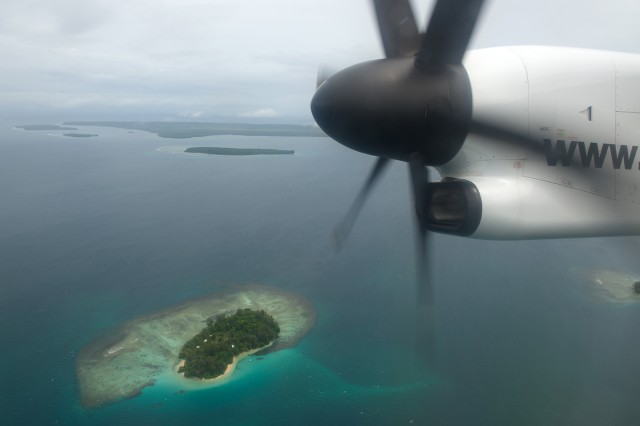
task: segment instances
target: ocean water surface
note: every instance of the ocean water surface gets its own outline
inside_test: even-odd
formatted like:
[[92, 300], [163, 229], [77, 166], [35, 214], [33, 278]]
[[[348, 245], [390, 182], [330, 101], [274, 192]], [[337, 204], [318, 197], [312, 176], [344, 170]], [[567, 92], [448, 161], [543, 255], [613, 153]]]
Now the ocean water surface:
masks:
[[[253, 425], [307, 424], [366, 425], [636, 425], [640, 423], [640, 338], [640, 307], [606, 302], [588, 284], [588, 271], [597, 267], [638, 275], [638, 238], [513, 242], [478, 241], [437, 235], [433, 238], [433, 273], [437, 302], [437, 366], [429, 366], [415, 349], [413, 220], [405, 164], [395, 163], [372, 194], [345, 248], [336, 255], [328, 235], [348, 209], [374, 159], [339, 146], [326, 138], [293, 138], [224, 136], [179, 140], [116, 128], [88, 127], [81, 131], [101, 135], [93, 138], [67, 138], [57, 131], [20, 131], [6, 123], [0, 130], [0, 333], [3, 349], [0, 356], [0, 416], [3, 424], [47, 425], [182, 424]], [[75, 372], [76, 354], [90, 341], [129, 320], [238, 284], [268, 285], [303, 295], [317, 307], [316, 326], [297, 346], [265, 356], [262, 361], [242, 361], [230, 383], [214, 388], [176, 393], [175, 385], [161, 380], [137, 397], [90, 410], [81, 406]], [[175, 146], [215, 146], [296, 150], [295, 155], [236, 157], [179, 154]]]

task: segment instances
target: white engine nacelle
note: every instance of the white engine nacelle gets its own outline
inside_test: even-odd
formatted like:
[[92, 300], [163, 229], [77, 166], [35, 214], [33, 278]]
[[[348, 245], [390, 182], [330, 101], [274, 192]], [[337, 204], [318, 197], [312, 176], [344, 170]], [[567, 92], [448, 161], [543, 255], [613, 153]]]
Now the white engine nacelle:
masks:
[[637, 216], [638, 208], [633, 205], [547, 182], [527, 178], [477, 177], [472, 180], [446, 179], [442, 182], [430, 184], [428, 192], [427, 225], [430, 231], [482, 239], [533, 239], [610, 236], [640, 233]]
[[506, 47], [467, 52], [464, 62], [471, 82], [473, 97], [473, 119], [523, 136], [538, 146], [494, 140], [472, 133], [467, 136], [462, 148], [452, 160], [437, 169], [444, 178], [443, 183], [431, 184], [434, 195], [429, 206], [428, 227], [434, 231], [485, 239], [522, 239], [587, 237], [640, 234], [640, 56], [618, 53], [579, 49], [544, 47]]

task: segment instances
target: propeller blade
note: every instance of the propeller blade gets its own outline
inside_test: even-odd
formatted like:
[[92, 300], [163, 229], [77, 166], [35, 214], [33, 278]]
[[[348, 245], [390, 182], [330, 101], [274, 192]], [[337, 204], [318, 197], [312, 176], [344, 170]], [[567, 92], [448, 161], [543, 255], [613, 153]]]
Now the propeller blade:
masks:
[[362, 188], [355, 199], [343, 221], [334, 229], [332, 236], [334, 246], [338, 251], [343, 245], [351, 231], [356, 219], [360, 212], [364, 203], [372, 188], [390, 162], [389, 158], [379, 157], [376, 162]]
[[415, 55], [418, 51], [420, 47], [420, 36], [414, 16], [410, 4], [408, 0], [374, 0], [373, 3], [378, 22], [379, 30], [385, 52], [387, 58], [408, 57]]
[[328, 79], [334, 74], [335, 74], [335, 70], [325, 65], [321, 65], [318, 70], [316, 84], [316, 89], [318, 89], [322, 83], [323, 83]]
[[418, 229], [418, 265], [417, 296], [419, 305], [431, 306], [433, 302], [431, 283], [429, 276], [429, 267], [427, 254], [427, 244], [428, 236], [426, 210], [428, 208], [427, 203], [428, 192], [429, 172], [420, 153], [413, 153], [409, 159], [409, 165]]
[[484, 0], [438, 0], [434, 8], [426, 31], [422, 38], [419, 50], [415, 65], [427, 67], [448, 64], [460, 64], [468, 45], [483, 4]]
[[[505, 146], [522, 148], [526, 151], [529, 151], [541, 155], [546, 155], [545, 146], [540, 137], [536, 139], [531, 137], [527, 134], [510, 130], [499, 125], [481, 121], [473, 118], [469, 130], [469, 134], [478, 135], [492, 140]], [[569, 161], [571, 166], [578, 170], [582, 171], [585, 176], [598, 169], [585, 168], [582, 163], [582, 158], [578, 155], [574, 155]]]
[[469, 130], [469, 134], [474, 134], [505, 143], [539, 152], [542, 152], [544, 147], [539, 140], [534, 139], [525, 134], [513, 131], [500, 126], [474, 119], [473, 118]]
[[435, 357], [435, 329], [434, 296], [430, 272], [431, 268], [430, 261], [430, 239], [426, 224], [427, 220], [426, 213], [428, 206], [428, 192], [429, 172], [420, 153], [413, 153], [409, 159], [409, 166], [416, 213], [417, 232], [416, 236], [417, 250], [417, 270], [416, 293], [417, 306], [416, 317], [416, 345], [419, 352], [424, 354], [428, 363], [432, 364]]

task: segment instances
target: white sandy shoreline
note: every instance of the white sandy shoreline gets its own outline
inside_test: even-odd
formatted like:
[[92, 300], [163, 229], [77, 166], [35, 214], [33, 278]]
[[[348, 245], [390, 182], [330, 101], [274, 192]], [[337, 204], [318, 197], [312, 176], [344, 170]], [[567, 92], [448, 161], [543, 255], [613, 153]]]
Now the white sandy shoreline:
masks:
[[180, 360], [174, 369], [176, 373], [182, 380], [186, 380], [192, 382], [207, 384], [218, 384], [227, 381], [231, 376], [235, 370], [238, 363], [243, 359], [271, 346], [273, 342], [265, 346], [255, 349], [249, 351], [243, 352], [238, 355], [233, 357], [231, 364], [228, 364], [224, 372], [220, 375], [214, 378], [209, 379], [199, 378], [185, 378], [183, 373], [178, 373], [179, 368], [185, 365], [185, 360]]

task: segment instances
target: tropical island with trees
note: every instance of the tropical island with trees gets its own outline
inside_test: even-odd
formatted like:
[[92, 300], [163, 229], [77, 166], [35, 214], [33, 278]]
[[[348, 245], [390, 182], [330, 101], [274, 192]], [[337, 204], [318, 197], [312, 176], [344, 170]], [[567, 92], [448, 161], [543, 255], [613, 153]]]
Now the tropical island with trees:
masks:
[[86, 138], [91, 137], [95, 137], [99, 136], [98, 134], [82, 133], [64, 133], [63, 136], [67, 137]]
[[274, 318], [263, 310], [258, 311], [245, 308], [237, 310], [232, 316], [221, 315], [214, 320], [208, 319], [207, 324], [201, 331], [183, 346], [179, 354], [181, 361], [178, 373], [183, 373], [186, 378], [214, 379], [228, 372], [228, 367], [233, 365], [242, 354], [257, 350], [268, 346], [279, 336], [280, 328]]
[[[76, 370], [80, 400], [84, 407], [93, 408], [141, 395], [144, 389], [164, 380], [174, 384], [180, 392], [205, 387], [222, 385], [233, 379], [233, 368], [239, 365], [243, 356], [249, 356], [253, 353], [265, 355], [296, 346], [312, 328], [315, 322], [316, 312], [312, 303], [299, 295], [264, 285], [235, 284], [211, 293], [131, 319], [104, 333], [99, 334], [79, 351], [76, 358]], [[275, 339], [269, 346], [242, 353], [234, 358], [223, 375], [211, 380], [195, 380], [178, 373], [177, 361], [186, 362], [179, 356], [186, 342], [202, 332], [209, 319], [220, 319], [224, 313], [228, 318], [239, 309], [247, 308], [256, 311], [263, 310], [275, 319], [280, 331]], [[200, 340], [209, 339], [208, 334]]]

